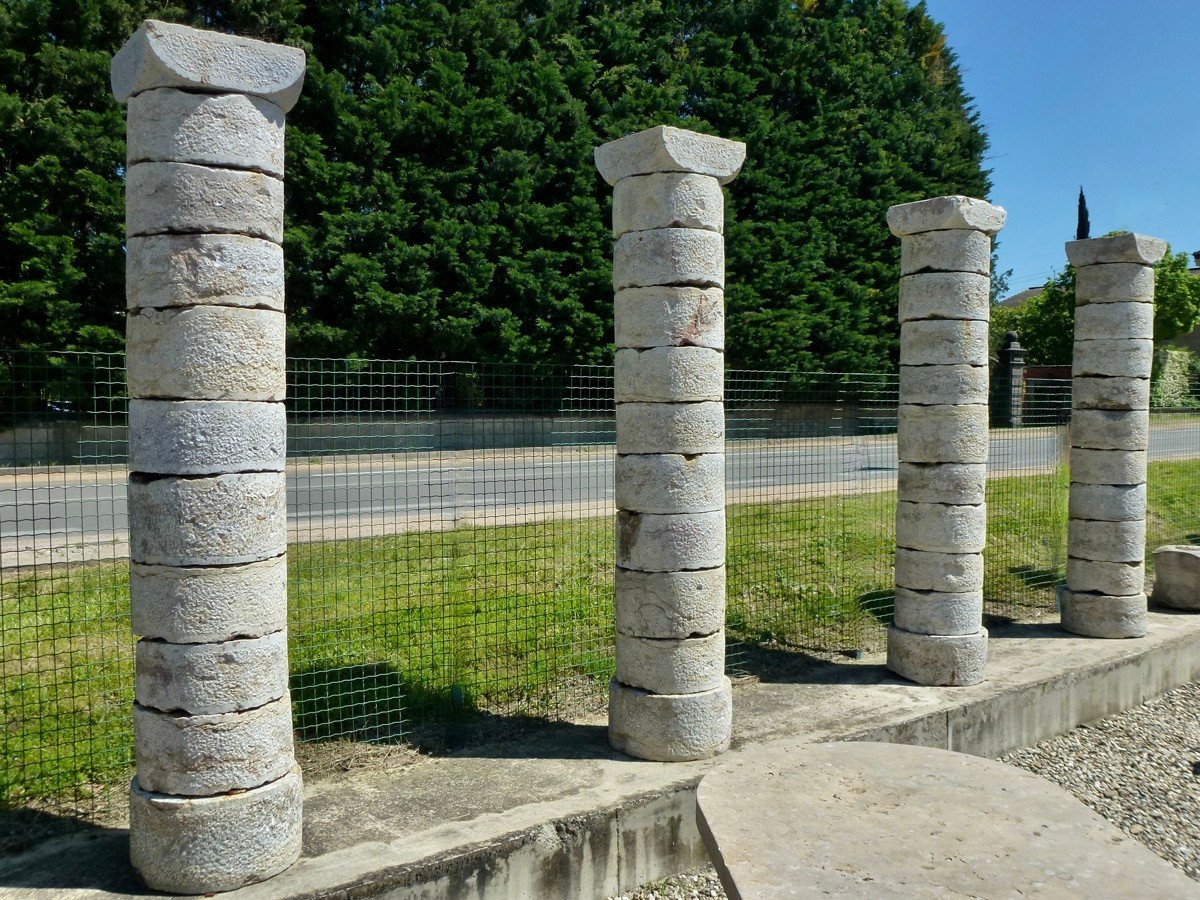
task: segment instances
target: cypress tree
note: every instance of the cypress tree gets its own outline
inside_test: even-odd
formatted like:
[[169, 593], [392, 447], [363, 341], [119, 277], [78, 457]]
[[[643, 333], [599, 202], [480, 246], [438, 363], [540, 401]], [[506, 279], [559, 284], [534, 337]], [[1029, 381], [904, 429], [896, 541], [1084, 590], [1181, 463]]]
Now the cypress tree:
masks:
[[1082, 240], [1090, 238], [1090, 219], [1085, 194], [1082, 186], [1080, 186], [1077, 204], [1077, 217], [1076, 240]]

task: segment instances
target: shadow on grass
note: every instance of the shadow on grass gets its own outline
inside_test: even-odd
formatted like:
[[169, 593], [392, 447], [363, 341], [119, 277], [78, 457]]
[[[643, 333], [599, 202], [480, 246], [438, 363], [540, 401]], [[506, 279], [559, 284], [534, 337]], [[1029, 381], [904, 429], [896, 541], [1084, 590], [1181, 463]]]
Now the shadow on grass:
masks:
[[1038, 568], [1031, 566], [1011, 566], [1009, 572], [1022, 583], [1026, 586], [1032, 588], [1050, 588], [1056, 585], [1064, 576], [1057, 570]]

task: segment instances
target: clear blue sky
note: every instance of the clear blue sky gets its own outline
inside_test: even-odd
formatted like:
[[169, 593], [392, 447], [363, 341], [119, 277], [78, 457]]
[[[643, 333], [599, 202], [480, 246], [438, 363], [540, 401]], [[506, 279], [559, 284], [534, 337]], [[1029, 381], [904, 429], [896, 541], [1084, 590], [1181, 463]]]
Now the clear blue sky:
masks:
[[998, 240], [999, 270], [1012, 269], [1010, 292], [1037, 285], [1065, 263], [1063, 243], [1074, 238], [1077, 190], [1082, 183], [1088, 199], [1093, 238], [1113, 230], [1138, 231], [1169, 240], [1175, 252], [1200, 250], [1200, 0], [928, 0], [929, 13], [943, 24], [991, 142], [986, 165], [994, 171], [992, 201], [1008, 209], [1008, 221]]

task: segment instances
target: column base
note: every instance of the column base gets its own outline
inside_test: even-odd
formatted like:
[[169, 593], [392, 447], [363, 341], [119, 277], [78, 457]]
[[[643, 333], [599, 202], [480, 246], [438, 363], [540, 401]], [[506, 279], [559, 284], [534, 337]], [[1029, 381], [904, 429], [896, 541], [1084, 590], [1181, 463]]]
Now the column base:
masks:
[[1067, 591], [1062, 594], [1060, 619], [1062, 628], [1074, 634], [1090, 637], [1115, 639], [1144, 637], [1147, 632], [1147, 600], [1144, 594], [1129, 596], [1115, 596]]
[[915, 634], [892, 626], [888, 628], [887, 649], [887, 666], [893, 673], [918, 684], [930, 686], [968, 686], [984, 681], [987, 659], [987, 630], [982, 628], [975, 634], [951, 636]]
[[622, 684], [614, 678], [610, 683], [609, 740], [614, 749], [641, 759], [668, 762], [697, 760], [716, 756], [728, 749], [731, 739], [732, 707], [731, 684], [727, 676], [720, 687], [710, 691], [688, 694], [654, 694]]

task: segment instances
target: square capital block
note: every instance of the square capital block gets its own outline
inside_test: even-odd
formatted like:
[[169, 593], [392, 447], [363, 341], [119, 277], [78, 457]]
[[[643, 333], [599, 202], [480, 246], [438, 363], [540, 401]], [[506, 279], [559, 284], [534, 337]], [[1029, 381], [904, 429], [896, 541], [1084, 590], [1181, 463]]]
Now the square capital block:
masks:
[[732, 181], [740, 171], [746, 155], [746, 144], [670, 126], [659, 125], [602, 145], [594, 151], [595, 163], [604, 180], [612, 186], [625, 177], [664, 172], [681, 172], [712, 176], [722, 184]]
[[1005, 224], [1006, 210], [982, 200], [956, 195], [929, 199], [893, 206], [888, 210], [887, 221], [891, 231], [897, 238], [925, 232], [963, 229], [980, 231], [993, 237]]
[[1065, 248], [1069, 262], [1076, 267], [1113, 263], [1139, 263], [1145, 265], [1154, 265], [1165, 255], [1168, 245], [1164, 240], [1140, 234], [1126, 232], [1122, 234], [1105, 237], [1067, 242]]
[[111, 65], [111, 86], [116, 99], [123, 103], [132, 96], [155, 88], [171, 88], [210, 93], [240, 93], [259, 97], [277, 105], [285, 112], [293, 107], [301, 92], [305, 70], [305, 52], [299, 48], [276, 44], [154, 20], [146, 20], [115, 55]]

